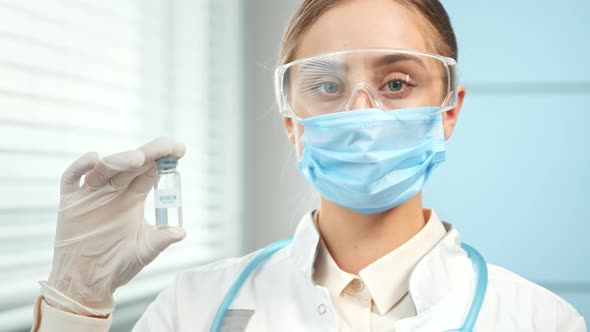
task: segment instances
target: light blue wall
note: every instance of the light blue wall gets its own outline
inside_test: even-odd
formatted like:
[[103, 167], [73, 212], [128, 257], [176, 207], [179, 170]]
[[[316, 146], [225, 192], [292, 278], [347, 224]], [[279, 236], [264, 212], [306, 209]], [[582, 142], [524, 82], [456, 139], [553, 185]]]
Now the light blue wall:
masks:
[[425, 191], [425, 205], [434, 207], [442, 218], [456, 225], [465, 241], [477, 247], [489, 262], [503, 266], [554, 291], [572, 303], [585, 318], [590, 322], [590, 203], [590, 65], [588, 60], [590, 52], [590, 0], [566, 1], [467, 1], [443, 0], [458, 36], [461, 79], [468, 92], [455, 133], [448, 145], [447, 162], [439, 167]]

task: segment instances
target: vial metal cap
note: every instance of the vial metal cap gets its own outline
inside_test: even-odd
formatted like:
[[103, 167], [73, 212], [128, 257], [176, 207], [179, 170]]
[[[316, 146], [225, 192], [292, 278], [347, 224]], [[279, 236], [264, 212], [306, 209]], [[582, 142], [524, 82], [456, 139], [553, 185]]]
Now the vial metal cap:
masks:
[[156, 162], [157, 167], [161, 170], [165, 169], [169, 169], [177, 167], [178, 161], [179, 160], [173, 157], [165, 157], [163, 158], [157, 159]]

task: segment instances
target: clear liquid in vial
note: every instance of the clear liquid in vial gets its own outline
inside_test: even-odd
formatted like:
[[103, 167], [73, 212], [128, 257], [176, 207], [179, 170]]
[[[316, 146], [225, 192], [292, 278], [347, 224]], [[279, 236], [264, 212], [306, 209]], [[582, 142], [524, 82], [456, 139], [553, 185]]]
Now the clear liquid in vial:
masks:
[[159, 227], [169, 227], [182, 226], [182, 207], [175, 208], [155, 208], [156, 218], [156, 225]]
[[180, 181], [180, 175], [176, 170], [177, 160], [170, 158], [162, 158], [156, 162], [158, 165], [158, 174], [156, 178], [154, 186], [155, 211], [156, 227], [173, 227], [182, 226], [182, 199]]

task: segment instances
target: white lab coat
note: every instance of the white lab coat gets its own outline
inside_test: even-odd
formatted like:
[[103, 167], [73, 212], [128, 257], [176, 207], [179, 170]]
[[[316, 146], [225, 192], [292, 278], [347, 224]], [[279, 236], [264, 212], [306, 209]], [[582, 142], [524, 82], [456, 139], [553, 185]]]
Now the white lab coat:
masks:
[[[338, 331], [338, 322], [327, 290], [313, 283], [313, 268], [319, 237], [310, 212], [303, 218], [298, 227], [292, 243], [275, 254], [249, 277], [231, 306], [223, 325], [232, 327], [226, 331], [260, 332], [265, 331]], [[400, 320], [395, 325], [395, 332], [424, 331], [440, 332], [461, 327], [470, 307], [476, 285], [476, 274], [473, 264], [461, 247], [458, 233], [451, 225], [444, 223], [447, 234], [417, 265], [410, 278], [409, 290], [416, 307], [417, 316]], [[488, 264], [489, 275], [488, 286], [483, 306], [475, 327], [476, 331], [586, 332], [585, 322], [573, 307], [553, 293], [502, 268]], [[138, 321], [133, 331], [208, 331], [220, 302], [240, 270], [255, 253], [243, 257], [221, 261], [199, 268], [178, 274], [173, 284], [162, 292]]]

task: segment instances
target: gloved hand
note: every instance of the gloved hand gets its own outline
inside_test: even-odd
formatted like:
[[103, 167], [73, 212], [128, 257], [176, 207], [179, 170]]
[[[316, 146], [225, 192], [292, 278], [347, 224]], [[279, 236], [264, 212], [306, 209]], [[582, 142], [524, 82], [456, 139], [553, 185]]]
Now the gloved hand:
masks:
[[[154, 160], [167, 156], [182, 157], [185, 152], [185, 145], [166, 138], [158, 138], [138, 149], [114, 154], [99, 160], [95, 151], [85, 154], [72, 164], [63, 174], [61, 180], [61, 196], [54, 248], [53, 265], [48, 281], [40, 281], [42, 292], [48, 304], [59, 309], [85, 315], [102, 316], [110, 314], [114, 309], [113, 293], [116, 289], [130, 281], [142, 268], [151, 262], [169, 245], [182, 239], [187, 235], [182, 227], [159, 228], [146, 222], [144, 218], [144, 205], [147, 194], [153, 186], [157, 170]], [[80, 177], [85, 174], [84, 184], [80, 187]]]

